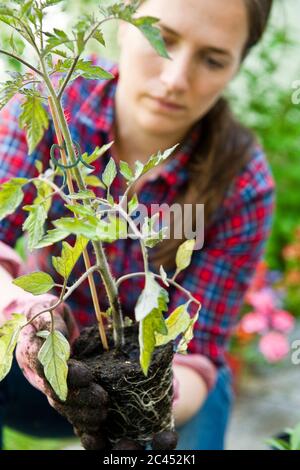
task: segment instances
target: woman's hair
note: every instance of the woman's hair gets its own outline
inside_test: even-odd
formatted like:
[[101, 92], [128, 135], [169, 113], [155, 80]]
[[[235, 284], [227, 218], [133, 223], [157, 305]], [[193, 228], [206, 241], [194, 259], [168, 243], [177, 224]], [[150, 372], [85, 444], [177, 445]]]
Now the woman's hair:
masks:
[[[175, 202], [182, 204], [204, 204], [205, 212], [205, 228], [209, 227], [215, 212], [221, 204], [227, 190], [235, 177], [246, 164], [249, 158], [250, 150], [256, 140], [253, 134], [236, 120], [226, 99], [222, 97], [200, 121], [200, 137], [198, 150], [192, 154], [187, 166], [189, 174], [188, 184]], [[244, 59], [252, 47], [258, 43], [264, 33], [272, 7], [273, 0], [244, 0], [247, 9], [249, 29], [249, 34], [242, 58]], [[157, 247], [150, 251], [150, 259], [157, 268], [161, 264], [166, 268], [171, 270], [174, 266], [175, 257], [178, 246], [184, 241], [172, 238], [174, 225], [179, 222], [171, 220], [170, 239], [162, 241]], [[193, 211], [192, 224], [194, 230], [196, 221], [196, 211]]]

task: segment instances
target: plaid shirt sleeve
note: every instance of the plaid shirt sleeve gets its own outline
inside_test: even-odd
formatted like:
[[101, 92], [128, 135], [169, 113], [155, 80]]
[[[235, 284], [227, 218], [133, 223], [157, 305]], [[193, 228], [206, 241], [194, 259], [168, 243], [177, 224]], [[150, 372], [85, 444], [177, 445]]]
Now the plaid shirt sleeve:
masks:
[[[0, 113], [0, 184], [14, 177], [22, 177], [31, 178], [39, 175], [35, 166], [36, 160], [44, 161], [49, 159], [49, 151], [51, 135], [51, 128], [46, 132], [44, 137], [34, 152], [29, 156], [25, 133], [19, 126], [18, 120], [21, 110], [21, 100], [20, 96], [16, 96], [11, 100], [9, 104], [2, 109]], [[0, 240], [11, 246], [15, 245], [16, 241], [22, 234], [22, 225], [26, 217], [26, 212], [19, 207], [13, 214], [0, 222]], [[32, 184], [24, 187], [25, 198], [24, 196], [24, 204], [31, 204], [35, 195], [35, 191]]]
[[[224, 354], [229, 338], [233, 331], [243, 302], [243, 298], [256, 267], [263, 254], [265, 244], [270, 231], [274, 204], [274, 185], [272, 177], [264, 156], [260, 149], [256, 149], [252, 158], [246, 169], [238, 176], [227, 195], [216, 221], [208, 231], [203, 248], [194, 252], [191, 264], [188, 269], [180, 274], [177, 279], [178, 283], [190, 291], [202, 304], [198, 322], [195, 324], [194, 337], [189, 344], [188, 353], [205, 354], [217, 367], [225, 363]], [[179, 291], [172, 290], [170, 307], [174, 308], [180, 304], [186, 302], [186, 298]]]

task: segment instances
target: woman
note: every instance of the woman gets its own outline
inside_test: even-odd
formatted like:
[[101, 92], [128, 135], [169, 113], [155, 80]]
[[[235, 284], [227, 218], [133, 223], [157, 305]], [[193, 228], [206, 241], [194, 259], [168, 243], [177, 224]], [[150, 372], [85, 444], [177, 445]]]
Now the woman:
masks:
[[[73, 136], [89, 152], [93, 147], [115, 140], [112, 152], [114, 159], [126, 161], [132, 166], [137, 159], [144, 162], [154, 153], [180, 143], [180, 147], [169, 161], [149, 174], [133, 189], [138, 192], [140, 203], [205, 203], [205, 243], [202, 249], [194, 252], [191, 266], [177, 280], [202, 301], [202, 310], [187, 357], [175, 356], [174, 372], [180, 393], [174, 404], [175, 422], [180, 435], [178, 449], [222, 449], [231, 403], [230, 375], [224, 356], [229, 337], [234, 327], [244, 294], [262, 253], [270, 229], [274, 186], [264, 155], [251, 133], [233, 119], [229, 106], [221, 94], [238, 72], [242, 61], [250, 50], [261, 38], [271, 10], [272, 0], [228, 0], [224, 9], [224, 0], [145, 0], [139, 8], [139, 15], [157, 16], [172, 61], [159, 57], [138, 30], [126, 23], [121, 25], [119, 35], [121, 52], [118, 66], [111, 69], [116, 78], [106, 83], [89, 82], [80, 78], [73, 83], [66, 92], [64, 104], [70, 115], [70, 125]], [[2, 113], [0, 131], [0, 178], [35, 174], [34, 161], [38, 158], [47, 161], [49, 148], [53, 142], [52, 130], [48, 131], [36, 152], [28, 156], [23, 132], [16, 126], [20, 104], [16, 103]], [[42, 395], [27, 386], [16, 368], [2, 388], [5, 422], [20, 428], [21, 411], [13, 413], [10, 405], [12, 384], [19, 383], [18, 389], [41, 405], [44, 420], [50, 430], [58, 428], [58, 418], [42, 399]], [[106, 248], [115, 276], [140, 269], [141, 263], [137, 245], [129, 240], [121, 240]], [[80, 327], [91, 322], [88, 309], [81, 311], [88, 298], [86, 289], [81, 289], [69, 304], [73, 314], [64, 312], [68, 331], [74, 334], [75, 326], [70, 327], [70, 318], [75, 318]], [[183, 241], [174, 239], [163, 243], [151, 258], [153, 270], [163, 264], [171, 274], [177, 246]], [[18, 362], [29, 381], [40, 389], [44, 388], [25, 352], [31, 347], [30, 355], [37, 354], [28, 341], [28, 336], [24, 336], [17, 354]], [[13, 247], [19, 233], [17, 229], [25, 217], [19, 213], [2, 223], [1, 240]], [[132, 311], [141, 286], [123, 283], [120, 293], [122, 304], [129, 315]], [[39, 269], [51, 271], [50, 256], [44, 255], [36, 262]], [[180, 293], [170, 291], [170, 311], [180, 303]], [[116, 198], [122, 189], [121, 179], [117, 178], [111, 190]], [[10, 256], [2, 243], [2, 262], [9, 268]], [[32, 411], [23, 420], [23, 430], [34, 420]], [[61, 216], [62, 208], [57, 204], [51, 217]], [[22, 403], [21, 396], [14, 396], [15, 403]], [[28, 313], [34, 309], [29, 298]], [[38, 433], [44, 432], [36, 419]], [[8, 132], [15, 140], [7, 141]], [[11, 300], [20, 294], [12, 293]], [[87, 432], [91, 441], [94, 436]]]

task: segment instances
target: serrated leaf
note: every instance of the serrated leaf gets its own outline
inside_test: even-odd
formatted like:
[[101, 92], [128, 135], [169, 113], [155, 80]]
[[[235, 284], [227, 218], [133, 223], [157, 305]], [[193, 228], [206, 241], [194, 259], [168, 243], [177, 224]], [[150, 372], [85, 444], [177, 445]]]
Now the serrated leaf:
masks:
[[48, 115], [42, 104], [42, 99], [37, 95], [32, 95], [27, 97], [25, 102], [21, 105], [23, 110], [19, 118], [19, 122], [22, 129], [25, 129], [28, 147], [29, 154], [31, 154], [36, 147], [40, 142], [43, 137], [45, 132], [48, 128], [49, 124], [49, 120]]
[[73, 218], [62, 218], [54, 221], [53, 224], [56, 227], [62, 230], [66, 231], [70, 234], [81, 235], [91, 240], [98, 240], [96, 230], [97, 232], [98, 219], [90, 217], [84, 220], [80, 220]]
[[75, 244], [73, 248], [68, 242], [62, 242], [62, 250], [61, 257], [52, 257], [52, 262], [53, 266], [58, 273], [63, 277], [65, 281], [67, 281], [74, 267], [87, 245], [88, 241], [87, 239], [81, 236], [78, 236]]
[[155, 281], [154, 273], [148, 272], [146, 275], [146, 279], [145, 286], [141, 294], [138, 299], [135, 309], [135, 315], [136, 321], [141, 321], [155, 309], [157, 309], [162, 312], [163, 311], [167, 311], [167, 304], [169, 300], [168, 292]]
[[102, 175], [102, 180], [106, 187], [109, 189], [117, 174], [117, 171], [115, 162], [113, 158], [111, 157]]
[[188, 240], [179, 246], [178, 251], [177, 249], [176, 260], [177, 272], [179, 272], [185, 269], [190, 265], [194, 248], [196, 243], [195, 239], [191, 240]]
[[142, 172], [140, 176], [143, 175], [153, 168], [157, 166], [163, 162], [168, 159], [178, 146], [178, 144], [176, 144], [176, 145], [164, 151], [163, 153], [159, 152], [158, 153], [151, 156], [147, 162], [143, 167]]
[[133, 23], [142, 33], [150, 43], [157, 53], [162, 57], [171, 59], [168, 53], [163, 39], [161, 35], [160, 29], [152, 25], [158, 21], [158, 18], [148, 17], [140, 17], [142, 18], [134, 19]]
[[55, 283], [51, 276], [49, 274], [42, 272], [36, 272], [21, 276], [17, 278], [12, 281], [13, 283], [27, 292], [29, 292], [34, 295], [38, 295], [46, 293], [50, 291], [54, 287]]
[[47, 218], [47, 214], [45, 210], [44, 205], [40, 204], [39, 205], [27, 206], [23, 207], [24, 210], [28, 210], [29, 214], [23, 225], [23, 230], [28, 232], [28, 247], [31, 252], [35, 249], [37, 244], [40, 242], [44, 235], [44, 225]]
[[133, 173], [131, 169], [127, 163], [128, 162], [120, 161], [120, 171], [123, 177], [128, 181], [132, 181], [134, 177]]
[[191, 321], [190, 317], [187, 310], [188, 303], [181, 305], [174, 310], [165, 321], [168, 331], [167, 335], [156, 334], [156, 346], [160, 346], [166, 344], [171, 341], [176, 339], [179, 335], [187, 331], [190, 325]]
[[26, 319], [25, 315], [21, 314], [13, 314], [11, 319], [4, 324], [0, 329], [0, 380], [1, 382], [9, 372], [11, 368], [13, 359], [13, 355], [19, 336], [22, 326], [26, 324]]
[[15, 212], [15, 211], [22, 202], [24, 197], [24, 194], [22, 190], [22, 186], [26, 184], [28, 180], [24, 178], [14, 178], [4, 183], [0, 187], [0, 220]]
[[61, 401], [65, 401], [67, 397], [68, 391], [67, 383], [68, 367], [67, 362], [70, 356], [70, 345], [64, 336], [59, 331], [55, 331], [50, 333], [41, 348], [38, 354], [38, 358], [44, 368], [44, 373], [46, 378]]
[[153, 309], [140, 323], [139, 328], [139, 334], [140, 356], [140, 364], [142, 369], [145, 376], [147, 376], [148, 370], [150, 365], [153, 352], [155, 347], [156, 341], [156, 333], [167, 334], [167, 330], [163, 316], [161, 311], [157, 309]]
[[105, 42], [102, 32], [99, 30], [97, 30], [93, 33], [92, 38], [94, 39], [103, 46], [105, 47]]
[[45, 236], [35, 245], [35, 249], [40, 249], [45, 247], [50, 246], [66, 238], [69, 234], [69, 232], [63, 230], [57, 229], [52, 229], [54, 230], [49, 230]]

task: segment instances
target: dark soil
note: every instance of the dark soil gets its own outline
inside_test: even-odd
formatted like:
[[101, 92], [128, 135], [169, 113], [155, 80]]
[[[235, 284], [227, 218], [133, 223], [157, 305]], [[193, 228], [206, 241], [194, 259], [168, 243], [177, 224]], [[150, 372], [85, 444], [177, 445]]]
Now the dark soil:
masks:
[[112, 445], [122, 438], [131, 439], [143, 445], [151, 442], [154, 434], [175, 429], [172, 414], [173, 382], [172, 368], [173, 342], [155, 349], [147, 377], [143, 374], [139, 361], [138, 324], [125, 328], [125, 344], [121, 352], [117, 352], [114, 348], [111, 329], [107, 333], [110, 351], [104, 351], [100, 341], [97, 326], [85, 328], [74, 344], [73, 353], [73, 358], [85, 363], [93, 375], [93, 380], [100, 385], [108, 392], [109, 398], [108, 416], [105, 424], [108, 437]]

